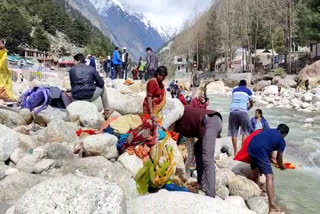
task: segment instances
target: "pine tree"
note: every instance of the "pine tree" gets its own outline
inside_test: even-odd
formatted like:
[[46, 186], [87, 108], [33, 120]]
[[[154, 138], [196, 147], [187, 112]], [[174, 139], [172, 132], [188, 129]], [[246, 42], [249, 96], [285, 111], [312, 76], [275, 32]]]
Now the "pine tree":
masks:
[[34, 32], [33, 39], [33, 46], [37, 49], [41, 51], [46, 51], [47, 53], [50, 49], [50, 42], [47, 35], [46, 34], [40, 27], [37, 27]]

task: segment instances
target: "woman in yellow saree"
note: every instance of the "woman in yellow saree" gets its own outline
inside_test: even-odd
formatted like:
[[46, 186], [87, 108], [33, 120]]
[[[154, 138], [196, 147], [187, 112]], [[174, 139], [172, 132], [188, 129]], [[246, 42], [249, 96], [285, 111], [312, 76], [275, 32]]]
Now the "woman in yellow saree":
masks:
[[158, 118], [160, 112], [163, 108], [165, 106], [166, 100], [166, 93], [165, 88], [163, 82], [165, 78], [166, 78], [168, 74], [167, 69], [165, 66], [161, 66], [156, 70], [154, 78], [150, 79], [147, 84], [147, 95], [144, 101], [143, 106], [143, 110], [144, 114], [146, 114], [151, 115], [152, 119], [156, 121]]
[[11, 77], [12, 79], [12, 74], [10, 70], [9, 72], [7, 61], [7, 50], [5, 49], [5, 45], [3, 40], [0, 40], [0, 99], [2, 99], [5, 101], [13, 101], [14, 99], [12, 89], [12, 82]]

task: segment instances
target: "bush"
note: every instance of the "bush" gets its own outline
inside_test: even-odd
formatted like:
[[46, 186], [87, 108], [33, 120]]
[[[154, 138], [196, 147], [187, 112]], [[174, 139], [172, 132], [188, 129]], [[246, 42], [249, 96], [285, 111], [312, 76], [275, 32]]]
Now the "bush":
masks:
[[275, 76], [281, 76], [285, 74], [285, 70], [283, 68], [279, 67], [280, 68], [273, 69], [272, 72], [273, 72]]

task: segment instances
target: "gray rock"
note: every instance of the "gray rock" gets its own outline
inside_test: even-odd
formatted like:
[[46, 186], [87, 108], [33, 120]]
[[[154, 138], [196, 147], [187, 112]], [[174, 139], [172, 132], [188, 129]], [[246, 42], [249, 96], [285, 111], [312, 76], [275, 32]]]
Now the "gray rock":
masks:
[[13, 130], [17, 132], [25, 135], [29, 135], [30, 133], [31, 127], [30, 126], [26, 126], [22, 125], [24, 126], [18, 126], [13, 129]]
[[15, 131], [1, 124], [0, 125], [0, 134], [1, 132], [0, 139], [0, 161], [4, 161], [8, 160], [10, 156], [14, 151], [17, 147], [18, 149], [19, 140]]
[[228, 185], [230, 192], [230, 194], [236, 196], [240, 196], [246, 200], [247, 200], [255, 196], [260, 196], [261, 191], [258, 185], [252, 181], [242, 176], [236, 176], [236, 175], [228, 178]]
[[223, 186], [221, 188], [220, 187], [216, 193], [216, 195], [223, 199], [224, 200], [228, 197], [230, 193], [229, 194], [229, 189], [227, 187]]
[[45, 171], [47, 171], [51, 168], [54, 167], [55, 161], [51, 159], [45, 159], [40, 161], [34, 166], [33, 171], [36, 174], [40, 174]]
[[73, 152], [71, 148], [59, 143], [52, 143], [48, 148], [47, 152], [47, 156], [49, 159], [60, 160], [70, 160], [74, 158], [74, 156]]
[[240, 80], [246, 80], [247, 82], [247, 84], [251, 84], [252, 78], [252, 74], [250, 73], [229, 73], [231, 74], [227, 74], [226, 78], [222, 80], [224, 81], [226, 86], [233, 87], [238, 86]]
[[228, 179], [233, 176], [235, 175], [230, 169], [226, 168], [224, 169], [222, 169], [216, 170], [216, 190], [217, 190], [223, 187], [227, 186], [228, 182]]
[[3, 124], [10, 128], [14, 128], [14, 127], [22, 125], [26, 125], [26, 122], [22, 116], [18, 113], [13, 111], [2, 109], [0, 109], [0, 124]]
[[48, 106], [45, 110], [41, 111], [35, 118], [35, 122], [40, 125], [43, 126], [45, 126], [53, 120], [58, 119], [62, 120], [66, 120], [67, 118], [67, 114], [65, 110], [64, 111], [60, 109], [51, 107], [52, 106]]
[[126, 152], [125, 152], [118, 158], [118, 162], [123, 165], [123, 167], [127, 169], [132, 175], [133, 178], [135, 178], [135, 177], [139, 171], [143, 166], [143, 161], [135, 155], [130, 155]]
[[0, 180], [1, 180], [6, 176], [6, 172], [9, 168], [10, 167], [6, 165], [2, 162], [0, 162]]
[[24, 149], [20, 148], [16, 148], [12, 154], [10, 155], [10, 159], [13, 163], [17, 164], [23, 157], [27, 155], [27, 151]]
[[85, 214], [98, 213], [110, 213], [121, 214], [126, 212], [126, 206], [123, 192], [119, 186], [108, 182], [101, 178], [70, 176], [55, 178], [49, 179], [35, 186], [25, 193], [18, 201], [15, 206], [15, 213], [20, 214], [31, 213], [35, 214], [39, 213], [81, 213]]
[[6, 176], [0, 183], [0, 201], [12, 201], [16, 200], [22, 196], [27, 190], [41, 181], [39, 176], [23, 172], [19, 172]]
[[19, 112], [20, 116], [25, 120], [26, 124], [31, 124], [33, 120], [33, 117], [31, 111], [29, 109], [23, 108], [25, 109], [21, 109]]
[[151, 194], [140, 197], [134, 199], [129, 202], [128, 210], [128, 214], [145, 213], [151, 214], [166, 213], [184, 213], [188, 214], [195, 213], [201, 213], [222, 214], [220, 213], [229, 214], [253, 214], [254, 212], [245, 207], [239, 205], [234, 203], [229, 203], [218, 198], [213, 198], [196, 194], [189, 193], [183, 192], [169, 192], [165, 190], [161, 190], [157, 193]]
[[19, 170], [15, 168], [8, 168], [5, 172], [5, 176], [6, 176], [20, 172], [19, 171]]
[[85, 151], [88, 156], [103, 156], [107, 158], [107, 159], [116, 158], [118, 157], [118, 153], [116, 145], [118, 141], [117, 137], [113, 135], [109, 134], [101, 134], [97, 135], [92, 135], [84, 138], [83, 140], [83, 144]]
[[261, 81], [260, 81], [255, 85], [254, 90], [257, 91], [263, 91], [265, 87], [269, 86], [271, 85], [271, 81], [269, 80], [270, 81], [263, 80]]
[[80, 121], [80, 124], [85, 127], [93, 128], [98, 129], [103, 121], [103, 117], [102, 116], [98, 111], [98, 109], [96, 105], [92, 103], [85, 101], [78, 101], [71, 103], [67, 108], [67, 114], [69, 121], [74, 122]]
[[60, 143], [65, 142], [72, 143], [76, 141], [77, 139], [76, 130], [77, 132], [77, 125], [76, 127], [73, 123], [69, 123], [64, 121], [60, 119], [58, 119], [50, 122], [46, 130], [46, 135], [47, 141], [51, 143], [55, 142]]
[[269, 206], [267, 201], [262, 197], [254, 197], [247, 200], [247, 202], [249, 209], [254, 211], [258, 214], [268, 214], [269, 212]]
[[25, 172], [32, 173], [33, 171], [33, 169], [36, 164], [39, 160], [36, 156], [28, 154], [26, 155], [20, 160], [18, 162], [16, 166], [17, 168], [18, 169]]

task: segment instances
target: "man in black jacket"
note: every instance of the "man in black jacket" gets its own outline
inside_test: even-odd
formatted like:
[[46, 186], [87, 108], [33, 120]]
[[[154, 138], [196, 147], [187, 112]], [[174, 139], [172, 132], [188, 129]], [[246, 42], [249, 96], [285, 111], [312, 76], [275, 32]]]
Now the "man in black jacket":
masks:
[[108, 100], [107, 93], [104, 87], [104, 82], [103, 80], [95, 69], [85, 64], [85, 58], [82, 54], [78, 54], [74, 56], [75, 64], [76, 64], [69, 72], [70, 79], [72, 90], [71, 89], [73, 101], [80, 100], [92, 102], [101, 97], [104, 110], [104, 115], [106, 119], [110, 116], [112, 112], [109, 106]]

